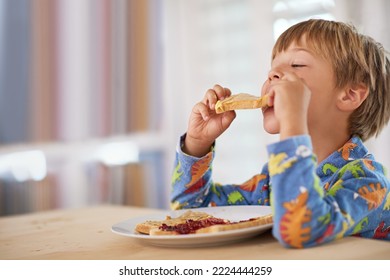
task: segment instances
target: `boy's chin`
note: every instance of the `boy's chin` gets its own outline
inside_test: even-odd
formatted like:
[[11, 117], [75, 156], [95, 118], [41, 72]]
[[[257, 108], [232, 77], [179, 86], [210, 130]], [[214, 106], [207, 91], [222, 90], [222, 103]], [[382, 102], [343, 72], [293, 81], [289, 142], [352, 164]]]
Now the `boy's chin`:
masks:
[[264, 129], [267, 133], [272, 134], [279, 134], [280, 130], [279, 127], [279, 123], [275, 120], [271, 121], [264, 121], [263, 124]]
[[265, 131], [270, 134], [274, 135], [279, 134], [279, 130], [273, 129], [274, 130], [266, 129], [265, 127]]

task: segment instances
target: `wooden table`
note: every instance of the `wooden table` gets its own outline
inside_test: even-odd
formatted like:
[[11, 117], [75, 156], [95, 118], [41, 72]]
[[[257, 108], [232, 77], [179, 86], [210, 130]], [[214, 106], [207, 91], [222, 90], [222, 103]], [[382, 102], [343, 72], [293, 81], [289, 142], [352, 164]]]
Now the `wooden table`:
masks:
[[305, 249], [287, 249], [281, 246], [272, 236], [270, 232], [236, 243], [222, 246], [207, 248], [167, 248], [148, 245], [128, 237], [115, 234], [111, 230], [111, 226], [116, 223], [136, 216], [160, 213], [163, 210], [129, 207], [104, 205], [83, 209], [59, 210], [6, 217], [0, 218], [0, 260], [30, 260], [35, 259], [44, 260], [53, 259], [66, 260], [70, 259], [75, 260], [103, 260], [144, 260], [153, 259], [170, 260], [179, 259], [188, 260], [192, 259], [196, 260], [263, 259], [273, 260], [304, 259], [311, 259], [315, 260], [324, 259], [328, 260], [341, 259], [375, 259], [390, 260], [390, 242], [351, 237], [313, 248]]

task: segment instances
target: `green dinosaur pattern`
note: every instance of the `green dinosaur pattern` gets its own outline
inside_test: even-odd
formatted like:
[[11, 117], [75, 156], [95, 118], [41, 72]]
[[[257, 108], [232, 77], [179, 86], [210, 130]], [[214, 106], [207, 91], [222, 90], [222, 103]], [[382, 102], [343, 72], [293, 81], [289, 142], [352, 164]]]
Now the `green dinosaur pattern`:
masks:
[[171, 182], [172, 186], [176, 184], [180, 179], [184, 172], [182, 171], [181, 170], [181, 164], [179, 161], [174, 169], [174, 172], [173, 173]]
[[320, 216], [318, 219], [318, 221], [325, 225], [330, 223], [331, 219], [331, 215], [330, 213], [326, 213], [324, 216]]
[[324, 195], [324, 190], [320, 183], [320, 179], [319, 178], [315, 176], [314, 179], [314, 184], [313, 186], [315, 190], [316, 190], [320, 197], [323, 197]]
[[343, 177], [347, 172], [351, 173], [351, 175], [355, 178], [365, 177], [365, 173], [363, 164], [359, 161], [354, 161], [354, 162], [347, 164], [339, 170], [339, 178]]
[[356, 234], [364, 230], [365, 226], [366, 227], [368, 223], [368, 217], [366, 217], [362, 219], [354, 228], [352, 233], [355, 234]]
[[236, 204], [236, 203], [244, 201], [244, 198], [241, 193], [237, 191], [232, 191], [234, 192], [229, 193], [228, 198], [228, 204]]
[[337, 195], [335, 194], [340, 190], [344, 188], [343, 185], [343, 181], [344, 180], [340, 179], [328, 190], [328, 195], [333, 196], [333, 197]]
[[210, 190], [219, 197], [221, 196], [221, 191], [220, 193], [219, 189], [221, 186], [222, 185], [218, 183], [214, 183], [213, 185], [212, 183]]
[[323, 165], [322, 173], [324, 174], [331, 175], [337, 172], [338, 168], [332, 164], [331, 163], [327, 163]]

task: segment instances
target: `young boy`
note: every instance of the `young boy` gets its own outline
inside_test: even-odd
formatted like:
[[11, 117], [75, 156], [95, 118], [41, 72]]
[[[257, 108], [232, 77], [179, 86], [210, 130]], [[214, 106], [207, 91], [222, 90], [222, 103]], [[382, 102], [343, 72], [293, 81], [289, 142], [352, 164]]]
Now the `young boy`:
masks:
[[360, 34], [352, 27], [343, 23], [323, 20], [309, 20], [292, 26], [280, 36], [273, 49], [271, 69], [261, 91], [261, 96], [268, 95], [268, 107], [263, 110], [263, 125], [266, 132], [280, 135], [280, 141], [267, 146], [269, 160], [260, 173], [241, 185], [218, 185], [211, 180], [212, 162], [215, 155], [214, 145], [216, 138], [226, 130], [235, 118], [235, 111], [216, 114], [214, 108], [217, 101], [231, 95], [230, 90], [217, 85], [207, 91], [202, 101], [194, 106], [190, 118], [187, 133], [181, 137], [176, 156], [176, 166], [172, 181], [173, 187], [171, 200], [173, 209], [213, 206], [232, 205], [229, 197], [233, 193], [241, 197], [233, 204], [271, 205], [274, 217], [273, 235], [285, 246], [299, 248], [317, 245], [350, 235], [379, 239], [390, 240], [390, 184], [384, 167], [370, 155], [362, 142], [378, 134], [387, 123], [390, 115], [390, 63], [382, 46], [370, 38]]

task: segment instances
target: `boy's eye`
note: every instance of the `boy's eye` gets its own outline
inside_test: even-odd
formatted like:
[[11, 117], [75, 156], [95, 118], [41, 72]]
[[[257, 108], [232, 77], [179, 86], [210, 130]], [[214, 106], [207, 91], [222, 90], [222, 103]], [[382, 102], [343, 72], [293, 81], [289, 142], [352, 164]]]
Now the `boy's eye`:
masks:
[[305, 65], [299, 64], [292, 64], [291, 66], [294, 68], [305, 67]]

